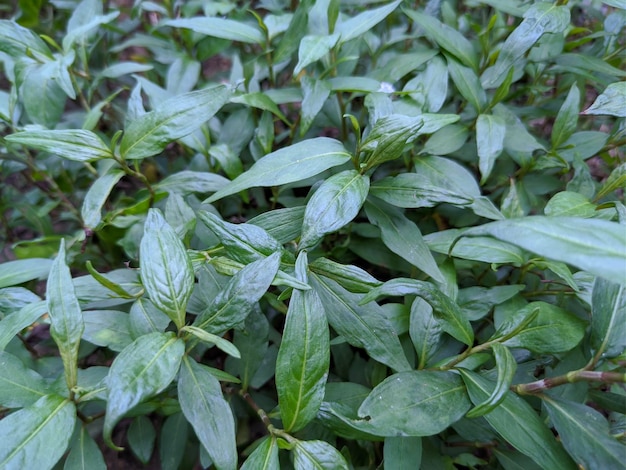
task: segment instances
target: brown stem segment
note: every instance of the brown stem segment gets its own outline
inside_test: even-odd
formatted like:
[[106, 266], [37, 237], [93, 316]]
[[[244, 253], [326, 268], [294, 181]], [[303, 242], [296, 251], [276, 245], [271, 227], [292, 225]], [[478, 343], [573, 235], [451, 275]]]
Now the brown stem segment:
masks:
[[626, 383], [626, 373], [578, 370], [559, 376], [542, 379], [534, 382], [512, 386], [511, 389], [518, 394], [535, 394], [552, 388], [570, 383], [585, 381], [590, 382], [615, 383]]

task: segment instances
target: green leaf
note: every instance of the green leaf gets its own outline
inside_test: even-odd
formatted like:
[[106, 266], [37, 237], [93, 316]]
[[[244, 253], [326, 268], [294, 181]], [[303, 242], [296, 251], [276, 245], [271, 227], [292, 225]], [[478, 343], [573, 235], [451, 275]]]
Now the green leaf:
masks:
[[39, 301], [26, 305], [20, 309], [6, 316], [0, 323], [0, 351], [4, 350], [8, 343], [23, 329], [31, 325], [47, 312], [48, 310], [46, 301]]
[[0, 51], [5, 53], [12, 57], [15, 61], [27, 56], [29, 51], [35, 52], [44, 56], [51, 58], [51, 53], [43, 40], [30, 29], [23, 27], [12, 21], [4, 19], [0, 21]]
[[[294, 290], [290, 301], [277, 360], [275, 378], [281, 417], [285, 431], [290, 432], [300, 430], [315, 417], [323, 400], [326, 381], [329, 369], [330, 358], [329, 329], [324, 306], [315, 290], [304, 291]], [[301, 251], [296, 261], [296, 277], [303, 282], [307, 282], [307, 251]]]
[[217, 216], [207, 211], [198, 211], [198, 218], [215, 234], [226, 249], [229, 256], [233, 259], [242, 263], [249, 263], [264, 258], [282, 250], [282, 245], [262, 228], [252, 224], [234, 224], [224, 221]]
[[307, 470], [311, 469], [320, 470], [348, 470], [348, 465], [345, 459], [341, 453], [327, 442], [319, 440], [311, 440], [309, 441], [297, 441], [292, 449], [294, 461], [294, 466], [295, 470]]
[[216, 17], [197, 17], [193, 18], [182, 18], [166, 20], [160, 23], [161, 26], [167, 26], [175, 28], [182, 28], [189, 29], [202, 35], [235, 41], [254, 44], [261, 44], [266, 40], [263, 34], [258, 28], [242, 22]]
[[298, 3], [297, 7], [285, 32], [277, 46], [273, 56], [274, 63], [279, 63], [291, 57], [293, 53], [297, 50], [302, 37], [307, 33], [308, 12], [312, 5], [312, 0], [305, 0]]
[[457, 30], [438, 20], [433, 16], [413, 10], [404, 9], [403, 12], [422, 28], [426, 31], [427, 35], [442, 49], [451, 54], [462, 63], [466, 66], [476, 70], [478, 62], [476, 53], [471, 43]]
[[382, 21], [390, 14], [394, 11], [401, 2], [401, 0], [396, 0], [381, 7], [373, 9], [369, 9], [351, 18], [344, 20], [336, 25], [335, 32], [340, 35], [339, 43], [343, 44], [362, 35]]
[[0, 264], [0, 288], [17, 285], [29, 281], [36, 279], [43, 279], [47, 277], [52, 265], [52, 260], [41, 258], [31, 258], [20, 260], [8, 261]]
[[184, 196], [191, 193], [206, 193], [218, 191], [228, 184], [229, 180], [220, 175], [205, 172], [193, 171], [180, 171], [165, 178], [157, 184], [153, 188], [170, 193], [176, 192]]
[[261, 92], [257, 92], [253, 93], [247, 93], [234, 96], [229, 100], [233, 103], [240, 103], [263, 110], [272, 112], [275, 115], [288, 125], [290, 125], [289, 120], [284, 115], [276, 103], [268, 94]]
[[221, 85], [187, 93], [173, 97], [163, 102], [152, 111], [136, 118], [130, 123], [125, 131], [120, 144], [120, 153], [123, 158], [136, 160], [155, 155], [159, 153], [172, 141], [184, 137], [197, 129], [214, 115], [230, 98], [231, 90], [228, 86]]
[[457, 296], [456, 301], [471, 321], [478, 320], [485, 317], [489, 313], [493, 307], [498, 305], [512, 298], [517, 294], [525, 289], [526, 286], [522, 284], [516, 284], [512, 285], [496, 286], [488, 288], [476, 286], [460, 289]]
[[506, 126], [504, 121], [501, 117], [497, 116], [481, 114], [478, 117], [476, 124], [476, 134], [477, 148], [479, 160], [479, 166], [481, 174], [481, 184], [484, 184], [490, 175], [496, 160], [503, 150], [506, 131]]
[[337, 33], [330, 35], [308, 35], [302, 38], [299, 45], [298, 58], [298, 62], [293, 71], [293, 75], [296, 76], [307, 66], [315, 62], [325, 56], [337, 43], [340, 37]]
[[259, 307], [255, 307], [247, 317], [242, 329], [235, 330], [233, 340], [233, 344], [239, 349], [241, 356], [241, 361], [232, 361], [236, 363], [234, 373], [241, 378], [242, 386], [244, 390], [248, 388], [255, 374], [261, 365], [268, 349], [269, 341], [269, 323], [266, 317], [261, 311]]
[[475, 407], [466, 414], [466, 418], [474, 418], [485, 415], [497, 407], [506, 397], [515, 374], [517, 366], [515, 359], [507, 347], [499, 343], [493, 343], [491, 346], [495, 358], [497, 370], [497, 382], [489, 398]]
[[580, 92], [575, 82], [570, 89], [566, 98], [558, 113], [553, 126], [551, 137], [552, 149], [558, 148], [569, 139], [576, 129], [578, 121], [578, 116], [580, 109]]
[[46, 395], [29, 407], [6, 416], [0, 422], [0, 468], [8, 470], [38, 469], [47, 470], [52, 469], [65, 452], [71, 439], [76, 421], [76, 410], [74, 404], [68, 399], [55, 395]]
[[63, 362], [67, 386], [71, 390], [77, 383], [77, 371], [78, 351], [84, 327], [83, 315], [77, 299], [70, 271], [65, 260], [65, 242], [62, 238], [57, 257], [51, 267], [46, 289], [47, 305], [51, 322], [50, 333], [58, 347]]
[[130, 309], [129, 320], [129, 327], [134, 339], [142, 335], [157, 332], [163, 332], [171, 322], [170, 318], [160, 310], [149, 300], [144, 298], [140, 298], [135, 301]]
[[152, 423], [146, 416], [139, 416], [134, 418], [127, 432], [127, 437], [130, 449], [139, 460], [145, 465], [150, 461], [154, 448], [156, 432]]
[[70, 27], [70, 23], [68, 21], [68, 29], [67, 33], [63, 39], [62, 44], [63, 49], [66, 53], [70, 51], [75, 43], [84, 43], [91, 32], [103, 24], [108, 24], [118, 17], [120, 13], [119, 11], [114, 11], [104, 15], [100, 14], [94, 15], [92, 11], [90, 17], [84, 19], [87, 21], [76, 22], [78, 21], [71, 22], [73, 27]]
[[552, 217], [573, 217], [588, 218], [593, 217], [597, 214], [595, 205], [588, 200], [585, 196], [577, 192], [569, 191], [563, 191], [556, 194], [549, 200], [544, 208], [544, 215]]
[[375, 427], [384, 436], [429, 436], [439, 433], [464, 416], [470, 405], [463, 383], [457, 374], [447, 371], [409, 371], [398, 373], [388, 377], [371, 391], [360, 407], [358, 413], [361, 418], [369, 418], [369, 423]]
[[63, 470], [107, 470], [103, 455], [98, 446], [87, 430], [85, 426], [81, 426], [77, 437], [71, 446], [71, 449], [65, 461]]
[[[483, 417], [506, 441], [518, 450], [531, 458], [543, 468], [548, 469], [572, 469], [576, 468], [564, 449], [556, 440], [554, 436], [532, 407], [521, 398], [513, 393], [508, 393], [500, 405]], [[470, 397], [474, 404], [482, 403], [490, 397], [495, 388], [495, 384], [476, 373], [463, 369], [459, 369]]]
[[622, 164], [613, 169], [608, 177], [604, 182], [601, 188], [600, 188], [595, 196], [595, 200], [599, 200], [607, 196], [613, 192], [622, 189], [626, 188], [626, 163], [622, 163]]
[[235, 469], [237, 465], [237, 451], [235, 443], [235, 424], [230, 405], [223, 397], [219, 381], [203, 366], [198, 364], [191, 358], [185, 356], [178, 383], [178, 395], [183, 413], [194, 429], [199, 440], [208, 453], [217, 469]]
[[265, 156], [256, 162], [252, 167], [204, 202], [211, 203], [224, 197], [252, 187], [265, 186], [276, 186], [306, 179], [316, 175], [330, 168], [347, 162], [351, 156], [345, 149], [342, 143], [334, 139], [319, 137], [300, 142], [280, 149]]
[[214, 335], [194, 326], [188, 325], [182, 328], [181, 331], [189, 332], [202, 341], [209, 344], [214, 345], [219, 349], [233, 357], [238, 358], [242, 357], [236, 346], [220, 336]]
[[611, 358], [621, 355], [626, 347], [626, 287], [601, 278], [596, 278], [593, 286], [592, 295], [591, 338], [591, 344], [596, 353], [601, 353], [603, 357]]
[[178, 372], [185, 349], [184, 342], [171, 332], [165, 333], [155, 332], [140, 337], [127, 347], [116, 357], [112, 364], [106, 379], [107, 391], [107, 402], [103, 433], [105, 443], [115, 449], [120, 449], [111, 441], [111, 435], [114, 427], [125, 414], [141, 402], [160, 393], [172, 382]]
[[315, 118], [321, 110], [323, 106], [330, 94], [331, 89], [327, 82], [323, 80], [318, 80], [304, 75], [301, 80], [303, 95], [301, 114], [300, 135], [304, 136], [311, 126]]
[[329, 324], [353, 346], [364, 348], [372, 358], [398, 371], [410, 369], [397, 335], [381, 307], [374, 303], [363, 306], [358, 305], [364, 296], [351, 293], [329, 278], [312, 273], [310, 280], [311, 284], [321, 299], [328, 318]]
[[436, 252], [459, 258], [471, 260], [481, 261], [489, 263], [510, 263], [514, 265], [522, 265], [526, 260], [523, 250], [511, 244], [499, 241], [489, 237], [477, 237], [459, 238], [463, 232], [457, 229], [451, 229], [445, 231], [428, 234], [424, 238], [430, 249]]
[[0, 406], [7, 408], [19, 408], [29, 406], [38, 400], [48, 392], [48, 383], [36, 372], [26, 367], [22, 361], [13, 355], [0, 350]]
[[26, 131], [8, 135], [5, 139], [9, 142], [20, 144], [46, 152], [57, 155], [65, 159], [82, 162], [91, 162], [102, 159], [108, 158], [112, 158], [113, 154], [106, 144], [102, 141], [98, 135], [90, 131], [81, 129], [79, 130], [48, 130]]
[[442, 321], [435, 317], [432, 307], [425, 301], [421, 298], [417, 298], [412, 301], [409, 322], [409, 335], [418, 357], [417, 369], [424, 369], [435, 355], [439, 347], [443, 331], [442, 326]]
[[357, 216], [368, 193], [369, 187], [369, 177], [361, 174], [355, 170], [346, 170], [327, 178], [311, 197], [306, 206], [303, 222], [301, 239], [298, 248], [304, 250], [317, 245], [324, 236], [345, 226]]
[[446, 282], [421, 234], [417, 225], [406, 217], [397, 209], [380, 201], [371, 200], [366, 203], [365, 210], [368, 218], [372, 224], [380, 228], [382, 241], [390, 250], [398, 255], [433, 278], [436, 282]]
[[563, 5], [544, 3], [535, 3], [524, 14], [524, 20], [509, 36], [503, 44], [495, 64], [484, 72], [481, 79], [485, 88], [494, 88], [501, 84], [509, 70], [539, 39], [545, 33], [561, 33], [570, 25], [570, 11], [568, 7]]
[[83, 221], [85, 227], [95, 230], [99, 224], [102, 218], [102, 208], [113, 188], [124, 175], [123, 171], [117, 168], [110, 168], [107, 172], [95, 180], [87, 192], [84, 198], [81, 210], [81, 214]]
[[189, 426], [187, 420], [181, 411], [167, 417], [161, 429], [159, 451], [162, 470], [178, 470], [185, 455], [186, 445], [188, 441], [188, 432]]
[[280, 468], [278, 453], [278, 446], [275, 437], [266, 437], [249, 456], [241, 467], [241, 470], [279, 470]]
[[426, 142], [420, 153], [428, 155], [447, 155], [455, 152], [463, 146], [469, 137], [469, 133], [468, 128], [460, 124], [453, 124], [445, 127], [434, 133]]
[[58, 63], [54, 62], [47, 62], [43, 64], [38, 63], [34, 64], [30, 63], [24, 67], [22, 84], [20, 90], [29, 90], [25, 93], [21, 93], [21, 98], [24, 109], [31, 121], [35, 124], [49, 128], [54, 128], [60, 120], [64, 110], [66, 102], [66, 96], [62, 89], [57, 82], [58, 72]]
[[280, 244], [284, 244], [294, 240], [300, 236], [303, 218], [304, 216], [305, 206], [297, 206], [295, 207], [285, 208], [268, 211], [262, 213], [249, 220], [248, 223], [256, 225], [266, 230], [268, 234], [277, 240]]
[[612, 436], [606, 418], [597, 411], [585, 405], [564, 400], [551, 396], [543, 396], [543, 401], [551, 420], [559, 435], [560, 440], [567, 451], [574, 459], [581, 468], [598, 469], [617, 469], [623, 466], [626, 446]]
[[386, 468], [397, 469], [420, 468], [422, 456], [422, 442], [421, 437], [386, 437], [384, 442], [383, 453], [383, 457]]
[[185, 248], [174, 230], [165, 220], [159, 210], [150, 208], [144, 227], [144, 233], [140, 246], [140, 273], [142, 282], [152, 302], [172, 319], [179, 329], [185, 324], [186, 306], [192, 292], [194, 284], [194, 276], [193, 269]]
[[367, 293], [373, 287], [383, 284], [364, 270], [356, 266], [337, 263], [327, 258], [321, 257], [314, 260], [310, 265], [310, 269], [315, 273], [332, 279], [340, 284], [344, 288], [351, 292], [358, 293]]
[[404, 278], [397, 278], [386, 282], [382, 285], [373, 289], [362, 299], [361, 304], [370, 302], [382, 296], [393, 296], [416, 295], [423, 299], [431, 305], [436, 315], [442, 322], [441, 328], [455, 338], [470, 347], [473, 343], [474, 337], [473, 331], [468, 319], [456, 303], [432, 284], [428, 282]]
[[452, 58], [447, 58], [448, 68], [448, 72], [459, 92], [472, 106], [478, 114], [485, 109], [487, 101], [487, 97], [478, 77], [473, 69], [462, 65]]
[[467, 230], [460, 236], [490, 236], [521, 247], [527, 250], [556, 261], [561, 261], [618, 283], [626, 285], [626, 275], [624, 271], [626, 260], [626, 239], [624, 238], [623, 227], [616, 223], [602, 220], [559, 217], [530, 216], [522, 218], [497, 221]]
[[237, 273], [233, 277], [224, 289], [220, 291], [211, 304], [197, 316], [193, 325], [215, 334], [222, 334], [245, 320], [252, 307], [267, 291], [278, 270], [280, 262], [280, 253], [276, 252], [267, 258], [261, 259], [250, 264]]
[[83, 340], [87, 341], [95, 345], [106, 347], [117, 352], [121, 351], [133, 341], [130, 331], [129, 315], [125, 312], [110, 310], [85, 311], [84, 317], [85, 329], [82, 336]]
[[603, 93], [599, 95], [591, 106], [582, 112], [582, 114], [599, 115], [608, 115], [620, 117], [626, 117], [626, 107], [624, 103], [626, 99], [626, 82], [622, 81], [613, 83], [607, 86]]

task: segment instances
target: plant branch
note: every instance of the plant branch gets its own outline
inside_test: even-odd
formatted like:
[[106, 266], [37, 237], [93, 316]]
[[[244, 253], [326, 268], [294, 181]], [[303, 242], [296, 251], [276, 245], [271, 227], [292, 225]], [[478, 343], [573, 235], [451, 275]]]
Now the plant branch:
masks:
[[511, 387], [511, 390], [519, 394], [536, 394], [555, 387], [567, 384], [584, 381], [591, 382], [614, 383], [626, 383], [626, 373], [608, 372], [598, 371], [578, 370], [559, 376], [546, 378], [537, 381], [524, 384], [519, 384]]

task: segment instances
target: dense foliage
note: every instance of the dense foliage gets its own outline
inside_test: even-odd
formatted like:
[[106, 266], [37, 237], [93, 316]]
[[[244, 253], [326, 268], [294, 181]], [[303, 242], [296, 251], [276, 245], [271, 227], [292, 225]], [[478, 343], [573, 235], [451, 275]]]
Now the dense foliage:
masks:
[[22, 0], [0, 10], [0, 211], [4, 260], [0, 269], [0, 469], [92, 469], [137, 467], [140, 462], [159, 468], [330, 469], [488, 468], [499, 469], [619, 469], [626, 454], [626, 209], [624, 201], [626, 125], [626, 5], [623, 0], [523, 1], [519, 0], [341, 1], [335, 0], [183, 1]]

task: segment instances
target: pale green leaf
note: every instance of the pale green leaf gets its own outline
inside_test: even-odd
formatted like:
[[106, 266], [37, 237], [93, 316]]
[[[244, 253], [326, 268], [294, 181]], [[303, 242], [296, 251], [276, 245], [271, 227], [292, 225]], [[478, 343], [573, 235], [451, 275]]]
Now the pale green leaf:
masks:
[[48, 130], [26, 131], [8, 135], [5, 139], [9, 142], [20, 144], [53, 154], [69, 160], [84, 162], [90, 162], [106, 158], [112, 158], [113, 154], [109, 148], [100, 138], [97, 134], [87, 130], [78, 129], [76, 130]]
[[626, 117], [626, 81], [619, 81], [611, 84], [597, 97], [592, 105], [583, 112], [583, 114], [598, 115], [610, 115], [620, 117]]
[[[578, 121], [578, 115], [580, 111], [580, 92], [575, 82], [570, 89], [556, 117], [552, 130], [551, 138], [552, 148], [558, 148], [569, 139], [576, 129]], [[623, 98], [626, 100], [626, 90]]]
[[596, 353], [601, 352], [604, 357], [615, 357], [621, 355], [626, 348], [626, 285], [618, 284], [602, 278], [596, 278], [593, 286], [592, 295], [591, 338], [591, 344]]
[[335, 32], [340, 35], [339, 43], [342, 44], [358, 37], [365, 33], [382, 21], [399, 6], [402, 0], [396, 0], [388, 4], [378, 8], [368, 9], [361, 13], [351, 18], [347, 19], [336, 25]]
[[481, 184], [485, 182], [490, 175], [496, 160], [502, 152], [504, 148], [504, 141], [506, 133], [506, 126], [504, 121], [501, 117], [492, 115], [480, 114], [476, 123], [476, 133], [477, 149], [479, 160], [479, 166], [481, 174]]
[[73, 442], [69, 453], [65, 461], [63, 470], [107, 470], [103, 455], [98, 446], [87, 430], [85, 426], [81, 426], [80, 430], [77, 437]]
[[181, 331], [189, 332], [202, 341], [211, 345], [215, 345], [219, 349], [233, 357], [240, 359], [241, 355], [237, 347], [222, 337], [209, 333], [199, 328], [189, 325], [182, 327]]
[[298, 75], [306, 66], [315, 62], [326, 55], [336, 44], [339, 39], [339, 35], [337, 34], [319, 36], [317, 35], [310, 35], [303, 37], [299, 45], [298, 58], [298, 62], [293, 72], [294, 76]]
[[297, 441], [292, 450], [294, 458], [294, 466], [295, 470], [307, 470], [311, 469], [320, 470], [348, 470], [348, 465], [342, 454], [330, 444], [324, 441], [318, 440], [311, 440], [309, 441]]
[[102, 218], [102, 208], [113, 188], [124, 175], [123, 170], [116, 168], [110, 168], [107, 172], [95, 180], [87, 192], [84, 198], [81, 210], [81, 214], [85, 227], [95, 230], [99, 224]]
[[189, 29], [202, 35], [246, 43], [259, 44], [263, 43], [265, 39], [264, 35], [258, 28], [245, 23], [218, 17], [196, 17], [192, 18], [181, 18], [165, 20], [161, 24], [161, 26], [166, 26]]
[[241, 470], [279, 470], [280, 468], [278, 453], [278, 446], [275, 437], [266, 437], [249, 456], [241, 467]]
[[17, 285], [29, 281], [36, 279], [41, 279], [46, 278], [52, 265], [52, 260], [41, 258], [30, 258], [26, 259], [9, 261], [0, 264], [0, 288]]
[[38, 400], [47, 393], [48, 385], [46, 381], [36, 372], [26, 367], [22, 361], [15, 356], [4, 351], [0, 351], [0, 406], [7, 408], [19, 408], [29, 406]]

